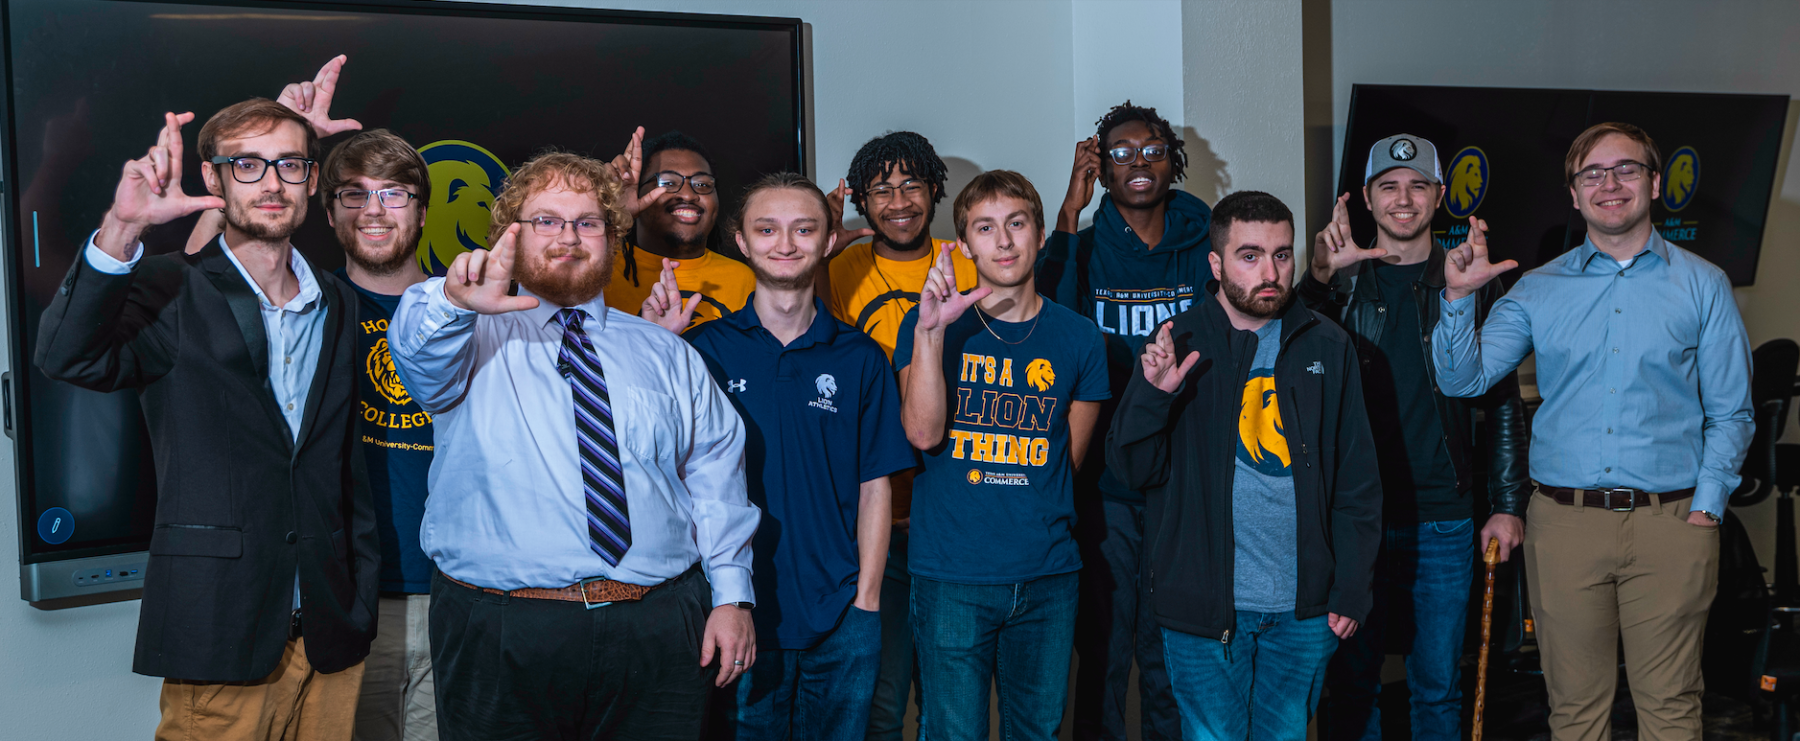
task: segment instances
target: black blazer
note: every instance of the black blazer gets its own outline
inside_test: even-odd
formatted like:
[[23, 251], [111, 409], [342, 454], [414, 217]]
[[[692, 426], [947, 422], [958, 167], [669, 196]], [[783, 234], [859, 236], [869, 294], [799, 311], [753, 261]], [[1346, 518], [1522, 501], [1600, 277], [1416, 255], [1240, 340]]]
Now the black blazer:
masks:
[[254, 290], [215, 242], [196, 254], [146, 256], [131, 275], [111, 275], [95, 270], [79, 256], [41, 320], [35, 362], [48, 377], [98, 391], [137, 389], [149, 428], [157, 473], [158, 497], [140, 615], [133, 671], [152, 676], [207, 682], [253, 681], [274, 671], [288, 639], [296, 571], [299, 575], [306, 654], [313, 667], [328, 674], [354, 666], [366, 656], [375, 630], [379, 549], [371, 496], [356, 443], [354, 353], [356, 299], [338, 279], [314, 269], [325, 313], [318, 359], [296, 444], [268, 381], [268, 342]]

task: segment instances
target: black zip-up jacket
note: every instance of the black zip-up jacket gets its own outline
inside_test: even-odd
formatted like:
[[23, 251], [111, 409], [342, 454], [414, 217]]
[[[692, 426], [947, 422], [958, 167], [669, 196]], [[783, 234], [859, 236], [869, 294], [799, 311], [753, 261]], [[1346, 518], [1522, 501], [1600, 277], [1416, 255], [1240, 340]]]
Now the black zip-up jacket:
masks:
[[[1162, 391], [1143, 379], [1141, 363], [1135, 368], [1108, 435], [1107, 462], [1126, 485], [1147, 491], [1145, 559], [1153, 615], [1162, 627], [1229, 642], [1235, 621], [1233, 491], [1241, 395], [1255, 355], [1255, 333], [1234, 328], [1215, 297], [1208, 296], [1173, 319], [1172, 336], [1178, 360], [1196, 349], [1202, 358], [1173, 395]], [[1381, 534], [1381, 488], [1373, 441], [1366, 415], [1354, 345], [1342, 329], [1293, 300], [1281, 315], [1281, 347], [1274, 368], [1281, 422], [1287, 438], [1294, 481], [1298, 552], [1296, 618], [1307, 619], [1333, 612], [1363, 623], [1372, 605], [1371, 580]]]
[[[1527, 455], [1529, 440], [1516, 373], [1509, 373], [1482, 396], [1466, 399], [1446, 397], [1437, 387], [1435, 367], [1430, 362], [1432, 333], [1440, 317], [1440, 299], [1445, 283], [1446, 250], [1433, 245], [1426, 268], [1413, 287], [1423, 356], [1445, 439], [1440, 443], [1447, 448], [1457, 475], [1457, 491], [1466, 496], [1474, 485], [1475, 440], [1474, 409], [1484, 410], [1489, 449], [1487, 489], [1492, 513], [1524, 516], [1530, 493]], [[1383, 335], [1385, 320], [1382, 314], [1389, 305], [1375, 280], [1361, 280], [1374, 265], [1365, 261], [1335, 274], [1330, 284], [1320, 283], [1308, 270], [1297, 290], [1300, 300], [1315, 312], [1334, 320], [1354, 337], [1364, 370]], [[1476, 294], [1477, 327], [1504, 291], [1498, 281], [1491, 281]]]

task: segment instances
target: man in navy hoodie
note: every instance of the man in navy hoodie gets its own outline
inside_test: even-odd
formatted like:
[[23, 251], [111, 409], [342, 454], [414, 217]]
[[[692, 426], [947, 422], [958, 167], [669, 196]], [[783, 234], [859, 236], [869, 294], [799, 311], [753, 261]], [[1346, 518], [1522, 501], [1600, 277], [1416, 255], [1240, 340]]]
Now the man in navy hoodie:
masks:
[[[1077, 144], [1070, 186], [1038, 271], [1044, 292], [1058, 303], [1097, 323], [1104, 335], [1113, 400], [1119, 398], [1129, 380], [1134, 361], [1159, 325], [1192, 306], [1211, 276], [1208, 260], [1211, 210], [1201, 199], [1171, 186], [1183, 179], [1186, 161], [1182, 140], [1154, 108], [1135, 106], [1128, 100], [1099, 119], [1095, 136]], [[1078, 537], [1083, 563], [1076, 648], [1082, 659], [1078, 671], [1074, 724], [1076, 739], [1124, 741], [1127, 682], [1134, 654], [1139, 666], [1143, 740], [1180, 739], [1180, 719], [1164, 668], [1160, 634], [1146, 609], [1139, 563], [1143, 549], [1145, 494], [1126, 487], [1103, 466], [1091, 465], [1077, 479]], [[1080, 212], [1090, 203], [1096, 179], [1105, 189], [1091, 227], [1077, 231]], [[1100, 429], [1110, 426], [1115, 400], [1102, 404]], [[1103, 461], [1098, 452], [1086, 460]]]

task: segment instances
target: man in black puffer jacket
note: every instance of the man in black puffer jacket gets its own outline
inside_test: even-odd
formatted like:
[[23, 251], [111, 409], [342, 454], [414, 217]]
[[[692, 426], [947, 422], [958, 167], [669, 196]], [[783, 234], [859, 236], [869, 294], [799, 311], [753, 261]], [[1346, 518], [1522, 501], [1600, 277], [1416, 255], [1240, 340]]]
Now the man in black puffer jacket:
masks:
[[1217, 282], [1213, 296], [1164, 324], [1139, 360], [1109, 432], [1107, 464], [1126, 486], [1148, 492], [1145, 552], [1152, 614], [1162, 628], [1167, 668], [1188, 738], [1302, 739], [1322, 689], [1326, 666], [1339, 640], [1351, 636], [1370, 611], [1372, 570], [1381, 534], [1381, 484], [1362, 394], [1355, 346], [1343, 330], [1293, 300], [1293, 217], [1287, 206], [1265, 193], [1241, 192], [1222, 199], [1213, 209], [1211, 266]]

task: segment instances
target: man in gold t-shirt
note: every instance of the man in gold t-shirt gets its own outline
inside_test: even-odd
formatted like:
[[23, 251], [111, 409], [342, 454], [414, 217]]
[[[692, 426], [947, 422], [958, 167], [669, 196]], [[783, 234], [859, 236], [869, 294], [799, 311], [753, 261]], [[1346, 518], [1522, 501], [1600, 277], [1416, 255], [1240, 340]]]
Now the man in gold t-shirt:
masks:
[[641, 135], [634, 136], [630, 149], [614, 165], [628, 164], [635, 150], [642, 151], [640, 173], [627, 187], [635, 187], [638, 198], [647, 198], [660, 187], [662, 193], [636, 214], [634, 232], [622, 240], [621, 253], [613, 262], [613, 276], [604, 293], [607, 306], [638, 315], [665, 268], [672, 268], [675, 284], [684, 300], [682, 309], [693, 309], [689, 328], [743, 308], [754, 286], [754, 275], [747, 265], [707, 249], [720, 209], [716, 179], [711, 171], [710, 158], [698, 141], [678, 131], [671, 131], [639, 144]]
[[[866, 142], [853, 159], [848, 176], [827, 199], [838, 237], [835, 243], [850, 246], [837, 253], [820, 273], [818, 293], [834, 316], [870, 336], [892, 359], [901, 320], [916, 304], [934, 258], [949, 241], [932, 239], [929, 228], [938, 202], [945, 196], [946, 167], [926, 138], [913, 132], [890, 132]], [[871, 741], [899, 741], [914, 673], [914, 653], [907, 613], [910, 584], [906, 556], [912, 486], [912, 471], [892, 476], [892, 498], [895, 522], [880, 602], [883, 627], [883, 653], [867, 738]], [[967, 291], [976, 286], [975, 265], [958, 250], [952, 250], [958, 290]], [[841, 225], [846, 196], [872, 228], [848, 230]], [[861, 237], [872, 237], [871, 241], [849, 244]]]

